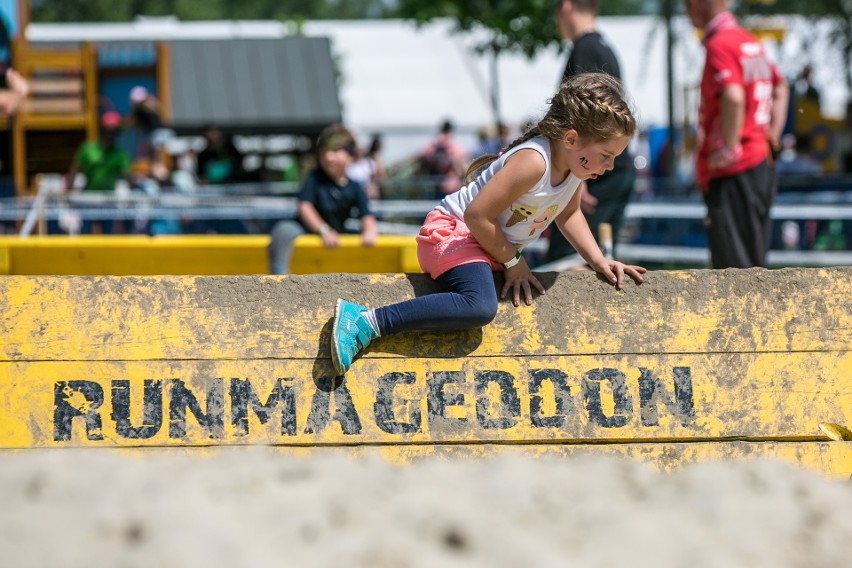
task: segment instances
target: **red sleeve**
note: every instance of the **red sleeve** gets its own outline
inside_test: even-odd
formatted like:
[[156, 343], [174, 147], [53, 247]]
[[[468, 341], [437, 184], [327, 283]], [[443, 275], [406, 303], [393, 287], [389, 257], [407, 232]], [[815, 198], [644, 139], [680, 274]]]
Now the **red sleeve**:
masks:
[[708, 46], [706, 64], [707, 68], [711, 71], [714, 82], [717, 86], [720, 89], [730, 84], [743, 84], [742, 69], [735, 50], [729, 48], [717, 41], [714, 45]]

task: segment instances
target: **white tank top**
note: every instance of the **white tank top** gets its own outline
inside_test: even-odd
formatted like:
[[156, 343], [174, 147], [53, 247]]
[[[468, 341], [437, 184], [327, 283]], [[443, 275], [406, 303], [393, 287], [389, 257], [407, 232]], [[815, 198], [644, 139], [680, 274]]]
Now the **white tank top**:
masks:
[[561, 183], [556, 186], [550, 185], [551, 169], [550, 144], [546, 138], [538, 137], [529, 140], [512, 149], [495, 160], [478, 174], [471, 182], [456, 192], [445, 197], [435, 209], [462, 220], [465, 210], [485, 185], [503, 166], [507, 158], [519, 150], [529, 148], [537, 151], [543, 156], [546, 164], [545, 172], [539, 181], [529, 190], [498, 216], [497, 221], [508, 241], [522, 248], [537, 239], [545, 229], [567, 205], [574, 194], [581, 180], [572, 173]]

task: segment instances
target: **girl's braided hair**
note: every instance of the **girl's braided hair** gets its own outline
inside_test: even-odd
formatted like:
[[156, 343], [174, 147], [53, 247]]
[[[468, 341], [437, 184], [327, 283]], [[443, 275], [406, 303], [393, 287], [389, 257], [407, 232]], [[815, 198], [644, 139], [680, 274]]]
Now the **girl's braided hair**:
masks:
[[[503, 150], [504, 153], [533, 138], [542, 136], [550, 140], [560, 140], [566, 131], [574, 129], [584, 143], [598, 143], [622, 136], [632, 137], [636, 129], [636, 122], [621, 85], [617, 79], [605, 73], [597, 72], [575, 74], [563, 82], [555, 96], [549, 100], [550, 106], [543, 118]], [[466, 182], [470, 181], [479, 170], [496, 159], [497, 155], [483, 155], [472, 162], [467, 171]]]

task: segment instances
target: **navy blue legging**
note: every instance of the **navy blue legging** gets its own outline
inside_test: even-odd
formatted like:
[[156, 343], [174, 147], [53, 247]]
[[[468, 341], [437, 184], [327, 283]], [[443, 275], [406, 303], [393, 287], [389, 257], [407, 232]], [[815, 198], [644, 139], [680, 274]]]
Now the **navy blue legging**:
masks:
[[436, 281], [446, 292], [425, 295], [414, 299], [376, 309], [375, 313], [381, 336], [406, 331], [452, 331], [483, 327], [492, 321], [496, 315], [498, 304], [497, 295], [491, 266], [484, 262], [474, 262], [453, 268], [438, 277]]

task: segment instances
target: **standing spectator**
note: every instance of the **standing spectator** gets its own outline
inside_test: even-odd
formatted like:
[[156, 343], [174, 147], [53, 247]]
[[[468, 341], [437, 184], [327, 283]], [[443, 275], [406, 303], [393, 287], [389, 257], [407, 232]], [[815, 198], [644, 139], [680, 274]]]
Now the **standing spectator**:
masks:
[[370, 210], [367, 197], [361, 184], [352, 180], [347, 176], [346, 169], [353, 159], [356, 151], [355, 141], [351, 133], [341, 125], [332, 125], [323, 130], [317, 140], [318, 167], [308, 174], [299, 192], [297, 220], [282, 220], [272, 227], [269, 249], [270, 273], [275, 274], [288, 274], [294, 239], [305, 233], [319, 234], [325, 248], [336, 248], [339, 244], [339, 234], [346, 232], [345, 221], [353, 216], [361, 220], [361, 244], [367, 248], [374, 245], [377, 234], [377, 220]]
[[7, 68], [5, 74], [6, 88], [0, 88], [0, 114], [7, 116], [13, 115], [26, 98], [29, 92], [29, 85], [25, 78], [12, 68]]
[[840, 160], [840, 167], [841, 171], [848, 174], [852, 174], [852, 97], [850, 97], [846, 105], [845, 114], [844, 119], [838, 132], [837, 141], [838, 153]]
[[160, 114], [160, 103], [144, 86], [134, 86], [130, 92], [130, 123], [136, 134], [136, 149], [134, 160], [147, 166], [152, 176], [159, 181], [163, 181], [169, 176], [169, 166], [164, 158], [164, 146], [167, 140], [174, 135], [173, 131], [163, 126]]
[[[127, 178], [130, 171], [131, 161], [130, 156], [115, 143], [123, 120], [119, 114], [113, 111], [108, 111], [100, 118], [99, 139], [86, 141], [78, 148], [67, 177], [67, 187], [71, 188], [78, 173], [84, 174], [85, 180], [83, 191], [115, 191], [121, 181], [127, 184]], [[111, 224], [105, 222], [101, 232], [108, 233], [113, 232]], [[85, 222], [83, 228], [83, 233], [91, 231], [91, 223]]]
[[380, 134], [374, 134], [368, 147], [357, 149], [358, 156], [347, 168], [347, 176], [353, 181], [361, 183], [369, 199], [380, 199], [382, 195], [382, 188], [386, 180], [386, 173], [380, 156], [382, 141]]
[[779, 177], [790, 176], [816, 176], [822, 174], [822, 168], [813, 158], [810, 154], [811, 146], [809, 138], [805, 136], [797, 136], [789, 132], [781, 137], [781, 149], [775, 161], [776, 173]]
[[707, 208], [706, 229], [713, 268], [765, 266], [771, 231], [770, 209], [777, 189], [775, 171], [769, 160], [769, 149], [780, 150], [779, 140], [786, 119], [789, 88], [774, 65], [769, 61], [760, 42], [738, 25], [734, 17], [727, 9], [727, 0], [685, 0], [686, 12], [693, 25], [703, 30], [706, 59], [700, 90], [698, 149], [696, 160], [696, 180], [703, 193]]
[[231, 138], [224, 133], [217, 126], [209, 125], [204, 130], [203, 136], [205, 140], [206, 146], [197, 156], [197, 174], [202, 184], [225, 184], [240, 181], [243, 177], [243, 156], [232, 142]]
[[477, 131], [477, 143], [471, 148], [470, 157], [474, 159], [483, 155], [497, 155], [506, 148], [511, 143], [509, 126], [503, 122], [498, 122], [496, 130], [490, 126], [482, 126]]
[[471, 149], [470, 156], [474, 159], [484, 155], [496, 155], [500, 150], [497, 139], [492, 130], [492, 127], [485, 125], [477, 128], [477, 140]]
[[152, 133], [162, 127], [159, 112], [159, 105], [155, 98], [151, 96], [145, 87], [136, 86], [131, 89], [129, 97], [130, 101], [130, 118], [131, 124], [137, 135], [135, 159], [141, 159], [154, 160], [154, 150], [151, 139]]
[[439, 199], [458, 190], [461, 186], [463, 177], [466, 171], [468, 156], [462, 145], [453, 138], [453, 124], [448, 120], [443, 122], [436, 138], [427, 144], [422, 151], [419, 158], [421, 174], [429, 177], [434, 189], [434, 197]]
[[[557, 3], [555, 18], [563, 39], [573, 42], [573, 46], [562, 76], [562, 82], [576, 74], [594, 71], [604, 72], [621, 81], [620, 65], [613, 49], [596, 28], [597, 0], [562, 0]], [[598, 231], [601, 223], [610, 223], [614, 237], [613, 254], [617, 252], [617, 239], [623, 220], [624, 212], [634, 190], [636, 175], [632, 156], [626, 151], [616, 157], [613, 170], [598, 178], [586, 180], [581, 186], [581, 206], [593, 235], [600, 242]], [[575, 249], [559, 232], [551, 231], [545, 262], [552, 262], [575, 253]]]
[[131, 164], [130, 156], [116, 144], [117, 137], [122, 121], [121, 116], [113, 111], [108, 111], [101, 116], [98, 140], [86, 140], [79, 148], [76, 153], [68, 175], [68, 186], [72, 185], [78, 172], [85, 176], [84, 191], [113, 191], [120, 180], [126, 180]]
[[[4, 74], [0, 75], [0, 79], [5, 78], [5, 86], [0, 89], [0, 115], [7, 116], [11, 116], [15, 114], [26, 99], [29, 92], [29, 85], [26, 79], [15, 70], [7, 67]], [[0, 233], [10, 232], [12, 233], [17, 232], [14, 222], [5, 222], [0, 225]], [[6, 197], [6, 187], [0, 190], [0, 196]], [[2, 18], [0, 18], [0, 31], [5, 30], [2, 24]], [[2, 171], [4, 166], [2, 160], [0, 160], [0, 171]], [[0, 46], [4, 45], [1, 37], [0, 39]], [[9, 186], [9, 191], [14, 192], [13, 188]], [[7, 35], [5, 45], [8, 45], [8, 37]]]
[[383, 148], [383, 137], [379, 134], [374, 134], [371, 141], [367, 154], [374, 164], [373, 182], [378, 192], [377, 198], [382, 198], [385, 194], [387, 184], [388, 180], [388, 176], [381, 153]]
[[498, 122], [497, 129], [497, 136], [496, 143], [498, 147], [498, 152], [504, 150], [512, 142], [511, 135], [511, 129], [506, 123], [502, 122]]
[[812, 77], [813, 73], [813, 69], [811, 65], [807, 64], [803, 68], [795, 83], [795, 92], [796, 98], [812, 101], [818, 110], [820, 109], [821, 96], [819, 90], [814, 86]]

